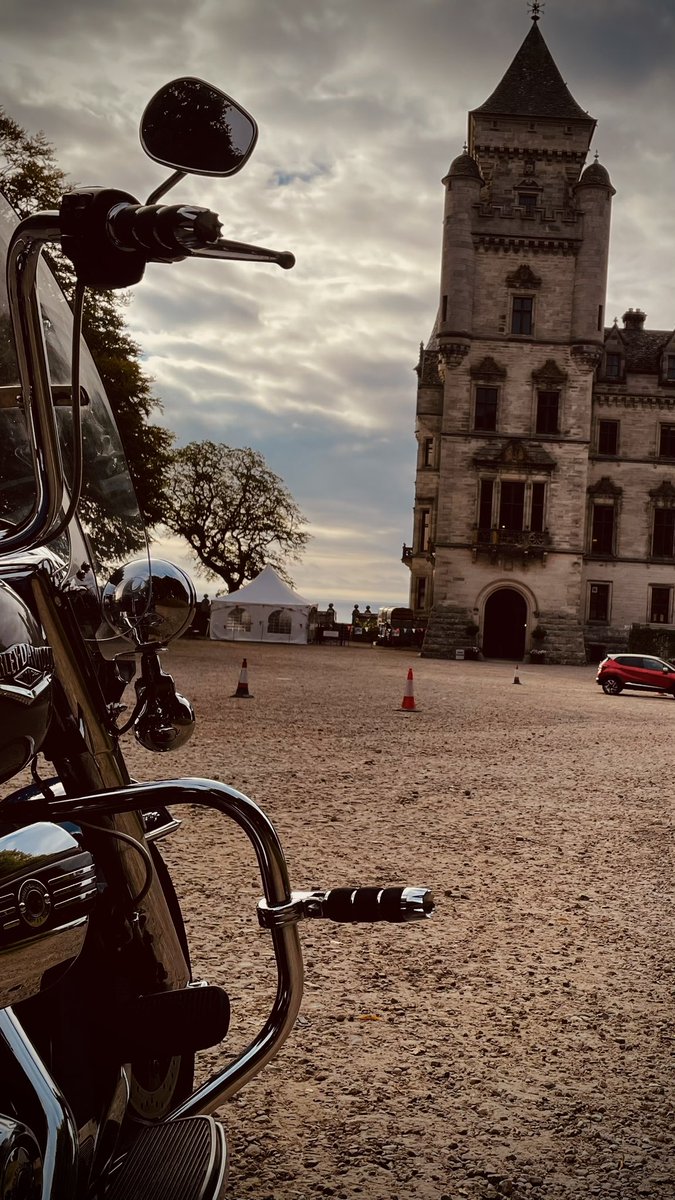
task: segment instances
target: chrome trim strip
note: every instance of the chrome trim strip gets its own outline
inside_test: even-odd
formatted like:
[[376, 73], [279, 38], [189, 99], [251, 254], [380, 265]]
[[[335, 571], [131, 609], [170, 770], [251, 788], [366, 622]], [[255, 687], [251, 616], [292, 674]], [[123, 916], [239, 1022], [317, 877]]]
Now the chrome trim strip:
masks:
[[32, 511], [25, 521], [12, 531], [0, 530], [0, 552], [4, 554], [38, 545], [45, 540], [61, 510], [64, 498], [63, 483], [64, 477], [39, 300], [37, 294], [37, 273], [43, 245], [61, 240], [58, 212], [43, 212], [22, 220], [13, 232], [8, 249], [6, 267], [7, 291], [15, 345], [18, 371], [36, 474], [36, 496]]
[[74, 1197], [77, 1190], [78, 1134], [73, 1115], [64, 1096], [59, 1090], [26, 1035], [12, 1008], [0, 1011], [0, 1038], [30, 1085], [44, 1115], [46, 1128], [46, 1142], [43, 1159], [42, 1197], [46, 1200], [53, 1200], [57, 1197]]

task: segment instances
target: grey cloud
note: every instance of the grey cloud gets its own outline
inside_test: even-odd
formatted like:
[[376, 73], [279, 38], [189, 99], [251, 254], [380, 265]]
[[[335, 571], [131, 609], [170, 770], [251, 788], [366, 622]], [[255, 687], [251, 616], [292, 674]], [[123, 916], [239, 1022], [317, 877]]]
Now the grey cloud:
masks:
[[[133, 334], [144, 348], [164, 409], [163, 419], [182, 441], [203, 437], [257, 446], [284, 478], [313, 522], [333, 535], [315, 539], [300, 574], [311, 594], [312, 562], [323, 579], [373, 578], [382, 602], [405, 601], [407, 576], [399, 561], [401, 541], [409, 540], [414, 479], [414, 365], [437, 308], [443, 199], [442, 178], [466, 136], [467, 110], [485, 101], [529, 30], [524, 3], [499, 0], [367, 0], [194, 0], [75, 4], [52, 0], [36, 29], [30, 6], [11, 0], [4, 7], [0, 103], [27, 128], [44, 128], [72, 179], [114, 183], [144, 198], [162, 175], [143, 155], [137, 143], [137, 124], [148, 96], [166, 79], [183, 72], [209, 78], [239, 99], [260, 121], [260, 141], [246, 170], [230, 180], [186, 179], [172, 198], [206, 204], [220, 213], [227, 236], [294, 250], [298, 265], [288, 274], [270, 268], [199, 262], [150, 268], [128, 311]], [[668, 268], [675, 246], [672, 191], [675, 12], [671, 0], [551, 0], [541, 29], [574, 97], [599, 120], [595, 142], [616, 186], [607, 312], [619, 316], [630, 303], [646, 309], [650, 326], [675, 325]]]

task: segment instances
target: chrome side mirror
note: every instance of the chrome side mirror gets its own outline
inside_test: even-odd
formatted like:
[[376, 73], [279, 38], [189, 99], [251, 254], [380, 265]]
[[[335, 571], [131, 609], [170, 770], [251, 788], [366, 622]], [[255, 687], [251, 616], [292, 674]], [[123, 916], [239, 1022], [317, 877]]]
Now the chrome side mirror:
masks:
[[147, 105], [141, 121], [140, 136], [142, 147], [150, 158], [174, 170], [210, 176], [228, 176], [240, 171], [252, 152], [258, 137], [257, 123], [244, 109], [222, 91], [197, 78], [185, 77], [172, 81], [159, 90]]

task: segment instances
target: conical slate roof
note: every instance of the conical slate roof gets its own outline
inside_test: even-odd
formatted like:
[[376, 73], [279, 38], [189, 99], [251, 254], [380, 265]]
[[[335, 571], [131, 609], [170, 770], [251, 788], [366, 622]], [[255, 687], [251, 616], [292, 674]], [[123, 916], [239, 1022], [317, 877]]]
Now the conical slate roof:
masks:
[[547, 117], [594, 122], [592, 118], [576, 103], [562, 77], [539, 30], [537, 22], [532, 27], [498, 86], [486, 102], [472, 112], [487, 114], [530, 117]]

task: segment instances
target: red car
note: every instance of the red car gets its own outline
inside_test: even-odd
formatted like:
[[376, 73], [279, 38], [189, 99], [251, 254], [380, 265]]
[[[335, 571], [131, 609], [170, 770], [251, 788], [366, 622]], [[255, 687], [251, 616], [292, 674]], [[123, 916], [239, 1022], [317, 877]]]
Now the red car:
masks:
[[656, 691], [671, 694], [675, 699], [675, 666], [662, 659], [649, 655], [626, 653], [610, 653], [599, 665], [596, 677], [596, 681], [607, 695], [617, 695], [625, 688], [646, 691]]

